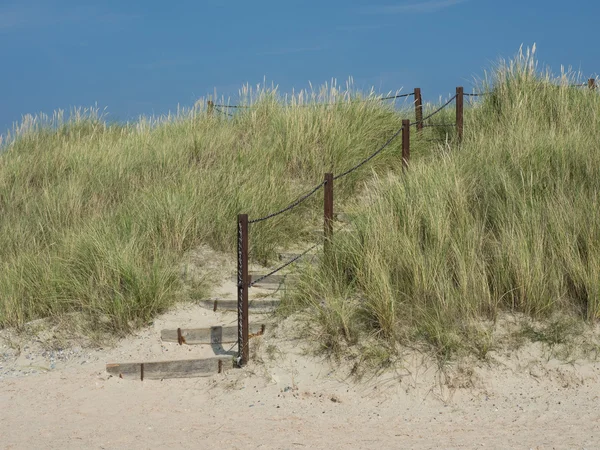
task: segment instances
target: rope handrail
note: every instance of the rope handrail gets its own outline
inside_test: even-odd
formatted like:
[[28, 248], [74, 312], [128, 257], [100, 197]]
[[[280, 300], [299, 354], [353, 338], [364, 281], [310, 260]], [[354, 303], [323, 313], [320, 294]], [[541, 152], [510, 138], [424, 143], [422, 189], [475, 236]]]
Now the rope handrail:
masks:
[[[259, 218], [247, 221], [250, 224], [257, 223], [275, 217], [288, 211], [294, 208], [302, 203], [317, 192], [321, 188], [325, 185], [325, 181], [316, 186], [309, 192], [305, 194], [289, 205], [275, 212]], [[382, 146], [369, 156], [354, 166], [344, 172], [333, 177], [333, 181], [339, 179], [353, 172], [368, 162], [380, 153], [401, 133], [403, 128], [401, 126]], [[449, 105], [456, 97], [455, 95], [446, 102], [446, 103], [423, 119], [424, 121], [429, 119]], [[418, 122], [412, 122], [411, 126], [415, 125]]]
[[217, 104], [212, 105], [215, 107], [224, 108], [249, 108], [252, 106], [242, 105], [235, 105]]
[[388, 141], [376, 151], [368, 157], [351, 168], [342, 173], [337, 175], [333, 177], [333, 181], [339, 179], [347, 175], [356, 170], [363, 165], [369, 161], [386, 148], [402, 131], [404, 127], [401, 127], [392, 137], [388, 139]]
[[[325, 180], [284, 208], [260, 218], [249, 220], [246, 214], [238, 214], [238, 356], [237, 360], [239, 368], [247, 363], [249, 358], [248, 333], [248, 289], [256, 285], [294, 263], [323, 243], [318, 243], [309, 248], [268, 273], [251, 282], [246, 283], [248, 272], [248, 225], [270, 219], [291, 210], [305, 201], [326, 185], [332, 189], [326, 188], [324, 204], [325, 230], [325, 242], [331, 239], [333, 231], [332, 223], [333, 215], [333, 182], [355, 171], [368, 162], [388, 147], [390, 143], [405, 131], [410, 132], [410, 126], [418, 125], [419, 130], [425, 127], [457, 127], [458, 142], [462, 141], [463, 131], [464, 106], [463, 97], [477, 97], [492, 94], [488, 92], [464, 93], [463, 87], [457, 87], [456, 94], [434, 111], [423, 118], [421, 96], [415, 96], [415, 92], [407, 94], [392, 96], [378, 99], [385, 100], [413, 96], [417, 97], [415, 103], [417, 121], [411, 123], [409, 120], [403, 120], [402, 125], [386, 142], [373, 153], [341, 174], [334, 176], [330, 173], [326, 173]], [[443, 110], [456, 99], [456, 123], [423, 124], [428, 120]], [[403, 172], [407, 169], [410, 152], [409, 140], [409, 133], [403, 135], [402, 152]], [[231, 105], [213, 105], [209, 101], [209, 106], [227, 108], [249, 108], [249, 106]], [[595, 89], [595, 80], [589, 79], [589, 87]], [[216, 108], [218, 112], [231, 116], [233, 115]], [[325, 255], [329, 252], [325, 244]], [[583, 84], [576, 87], [586, 86]]]
[[374, 99], [375, 100], [381, 101], [393, 99], [409, 97], [414, 95], [414, 92], [413, 92], [405, 94], [392, 96], [385, 97]]
[[[455, 95], [449, 99], [446, 103], [432, 113], [420, 120], [423, 122], [429, 119], [440, 112], [441, 111], [449, 105], [452, 101], [456, 99], [457, 95]], [[412, 126], [417, 124], [420, 122], [412, 122], [410, 125]]]
[[[380, 101], [409, 97], [414, 95], [414, 91], [410, 93], [397, 95], [377, 98], [369, 98], [362, 100], [356, 102], [365, 102], [373, 100]], [[252, 107], [252, 105], [240, 105], [218, 104], [212, 105], [217, 108], [226, 108], [243, 109], [247, 109]], [[464, 96], [471, 97], [476, 97], [489, 95], [492, 93], [488, 92], [477, 93], [473, 92], [474, 93], [463, 93]], [[301, 107], [320, 106], [332, 106], [338, 103], [326, 103], [320, 104], [316, 103], [314, 104], [308, 104], [296, 105]], [[583, 83], [579, 84], [570, 84], [566, 86], [570, 87], [587, 87], [589, 83]], [[291, 107], [290, 104], [286, 106]]]
[[251, 282], [247, 287], [251, 287], [259, 283], [263, 280], [280, 271], [298, 260], [304, 256], [309, 252], [313, 250], [321, 244], [316, 244], [302, 253], [296, 256], [277, 268], [265, 275]]
[[[346, 104], [365, 103], [371, 101], [382, 101], [386, 100], [402, 98], [407, 97], [414, 95], [414, 93], [408, 93], [410, 94], [405, 94], [387, 97], [379, 98], [369, 98], [361, 100], [351, 101]], [[304, 104], [297, 104], [296, 107], [322, 107], [335, 106], [341, 103], [308, 103]], [[285, 105], [289, 108], [293, 107], [293, 105]]]
[[228, 113], [219, 109], [220, 108], [214, 107], [215, 110], [220, 113], [228, 116], [233, 117], [233, 114]]
[[[371, 101], [382, 101], [401, 98], [409, 97], [414, 95], [414, 92], [410, 93], [391, 96], [376, 98], [367, 98], [362, 100], [354, 101], [349, 102], [351, 103], [361, 103]], [[213, 104], [213, 107], [218, 108], [229, 108], [244, 109], [251, 108], [251, 105], [235, 105], [217, 104]], [[308, 104], [295, 105], [300, 107], [321, 106], [333, 106], [339, 103], [316, 103], [312, 104]], [[290, 105], [286, 105], [286, 107], [293, 107]]]
[[325, 182], [321, 182], [320, 184], [315, 187], [309, 192], [305, 194], [287, 206], [275, 212], [259, 218], [247, 221], [250, 224], [257, 223], [275, 217], [288, 211], [294, 208], [302, 203], [318, 191], [322, 187], [324, 186]]
[[[376, 151], [368, 157], [343, 173], [336, 176], [332, 179], [336, 180], [343, 177], [356, 170], [363, 165], [369, 161], [382, 151], [401, 133], [403, 128], [401, 126], [388, 140], [387, 142]], [[455, 95], [447, 101], [444, 105], [422, 120], [424, 121], [432, 117], [436, 114], [442, 110], [452, 102], [456, 97]], [[409, 124], [412, 126], [418, 123], [416, 122]]]

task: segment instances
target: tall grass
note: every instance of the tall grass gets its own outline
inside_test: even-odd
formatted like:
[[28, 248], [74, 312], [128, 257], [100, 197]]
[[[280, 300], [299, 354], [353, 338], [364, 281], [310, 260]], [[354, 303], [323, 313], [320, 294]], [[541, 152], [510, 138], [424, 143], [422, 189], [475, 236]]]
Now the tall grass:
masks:
[[[242, 103], [253, 106], [232, 118], [215, 113], [210, 116], [202, 106], [162, 118], [143, 118], [130, 124], [109, 124], [98, 109], [76, 110], [68, 119], [60, 112], [51, 117], [29, 116], [4, 140], [0, 161], [0, 327], [17, 326], [36, 318], [73, 313], [81, 313], [96, 330], [124, 333], [150, 319], [177, 300], [180, 284], [177, 267], [186, 252], [204, 243], [224, 252], [234, 250], [236, 214], [245, 212], [254, 218], [286, 205], [321, 180], [325, 171], [339, 172], [362, 159], [399, 127], [402, 116], [390, 105], [333, 84], [319, 91], [283, 97], [274, 89], [242, 90]], [[251, 257], [263, 261], [272, 256], [276, 247], [309, 238], [309, 231], [319, 212], [314, 199], [287, 214], [252, 227]], [[394, 144], [369, 166], [374, 172], [383, 172], [399, 165], [399, 148]], [[362, 171], [345, 178], [338, 191], [339, 199], [348, 198], [358, 184], [370, 176], [371, 171]]]
[[334, 254], [329, 263], [307, 273], [294, 300], [296, 305], [310, 305], [325, 347], [336, 350], [345, 342], [356, 343], [360, 336], [376, 336], [381, 346], [401, 342], [426, 342], [444, 357], [476, 343], [482, 320], [496, 320], [501, 311], [512, 311], [543, 319], [561, 313], [592, 321], [600, 318], [600, 148], [600, 96], [598, 92], [568, 86], [574, 82], [572, 74], [555, 78], [547, 71], [539, 71], [531, 53], [520, 53], [513, 61], [501, 62], [482, 84], [489, 93], [482, 102], [467, 111], [463, 144], [450, 141], [425, 157], [414, 159], [407, 175], [392, 173], [375, 176], [365, 184], [363, 194], [347, 207], [351, 222], [352, 233], [340, 233], [334, 237]]

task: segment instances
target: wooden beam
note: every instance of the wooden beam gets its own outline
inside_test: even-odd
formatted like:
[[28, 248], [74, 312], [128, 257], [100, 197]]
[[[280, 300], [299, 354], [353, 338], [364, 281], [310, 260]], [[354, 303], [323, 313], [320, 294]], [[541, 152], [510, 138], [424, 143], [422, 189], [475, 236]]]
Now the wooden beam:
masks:
[[[291, 274], [285, 275], [276, 274], [268, 276], [258, 284], [273, 284], [277, 285], [297, 281], [299, 277], [297, 274]], [[254, 273], [249, 277], [253, 280], [259, 279], [264, 275], [259, 273]], [[234, 282], [238, 279], [235, 275], [229, 278], [229, 280]]]
[[[212, 309], [214, 311], [237, 311], [237, 307], [238, 303], [237, 300], [220, 300], [202, 300], [198, 302], [201, 306]], [[268, 313], [273, 311], [280, 304], [280, 300], [251, 300], [249, 303], [249, 311], [256, 313]]]
[[415, 110], [415, 115], [417, 126], [417, 130], [418, 132], [422, 131], [423, 127], [423, 113], [421, 88], [414, 88]]
[[324, 246], [324, 254], [327, 262], [331, 256], [331, 250], [333, 235], [334, 205], [334, 178], [333, 173], [326, 173], [324, 176]]
[[[182, 338], [182, 342], [189, 345], [206, 344], [214, 344], [233, 343], [237, 342], [237, 326], [228, 326], [226, 327], [218, 326], [208, 328], [186, 329], [179, 329]], [[161, 340], [165, 342], [178, 342], [178, 329], [173, 330], [161, 330]], [[264, 325], [260, 324], [251, 324], [249, 331], [251, 335], [258, 335], [264, 332]]]
[[262, 282], [255, 284], [251, 287], [256, 288], [272, 291], [284, 291], [288, 290], [289, 286], [286, 287], [286, 284], [263, 284], [263, 282]]
[[233, 357], [213, 357], [215, 358], [166, 361], [135, 363], [114, 363], [106, 365], [106, 370], [109, 374], [126, 379], [135, 379], [139, 380], [148, 379], [189, 378], [196, 377], [209, 376], [233, 368]]
[[464, 87], [456, 87], [456, 97], [455, 101], [456, 105], [456, 121], [457, 139], [460, 144], [463, 138], [464, 111]]
[[410, 154], [410, 120], [404, 119], [402, 122], [402, 165], [403, 171], [407, 170], [409, 166]]
[[588, 81], [588, 88], [593, 90], [596, 89], [596, 79], [594, 78], [590, 78]]
[[249, 239], [248, 234], [248, 214], [238, 214], [238, 269], [237, 273], [238, 277], [237, 284], [238, 289], [237, 302], [238, 326], [238, 352], [237, 365], [240, 367], [244, 366], [249, 360], [249, 333], [248, 329], [249, 325], [249, 302], [248, 293], [250, 286], [250, 280], [248, 272], [248, 243]]

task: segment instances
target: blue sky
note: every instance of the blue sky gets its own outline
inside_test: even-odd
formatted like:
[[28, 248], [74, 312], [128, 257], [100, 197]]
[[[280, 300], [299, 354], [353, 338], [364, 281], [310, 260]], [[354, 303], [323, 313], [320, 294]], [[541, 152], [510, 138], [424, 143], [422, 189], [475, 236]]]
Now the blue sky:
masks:
[[474, 0], [272, 1], [206, 0], [202, 1], [110, 0], [88, 2], [84, 0], [28, 1], [0, 0], [0, 134], [27, 113], [45, 112], [77, 106], [106, 106], [110, 120], [131, 120], [141, 114], [160, 114], [176, 109], [177, 105], [191, 106], [197, 98], [214, 92], [235, 96], [242, 83], [258, 84], [265, 78], [285, 91], [319, 85], [335, 77], [342, 83], [352, 75], [358, 88], [374, 87], [380, 92], [421, 87], [425, 101], [453, 92], [456, 85], [467, 85], [500, 57], [512, 57], [521, 45], [530, 46], [536, 42], [538, 59], [559, 72], [561, 63], [591, 76], [600, 72], [600, 47], [597, 41], [597, 20], [600, 15], [600, 2], [588, 0], [577, 2], [526, 0]]

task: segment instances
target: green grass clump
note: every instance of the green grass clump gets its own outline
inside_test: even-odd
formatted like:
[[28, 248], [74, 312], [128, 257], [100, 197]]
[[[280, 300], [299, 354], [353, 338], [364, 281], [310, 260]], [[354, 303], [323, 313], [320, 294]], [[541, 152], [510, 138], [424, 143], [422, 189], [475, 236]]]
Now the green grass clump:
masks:
[[489, 330], [477, 331], [482, 323], [494, 323], [502, 311], [518, 312], [542, 320], [561, 313], [592, 321], [600, 319], [600, 96], [597, 91], [567, 87], [573, 81], [566, 77], [556, 78], [537, 70], [531, 54], [520, 55], [513, 61], [501, 64], [483, 86], [490, 93], [465, 116], [465, 133], [462, 145], [450, 141], [423, 157], [414, 152], [409, 173], [376, 176], [365, 185], [364, 191], [348, 210], [353, 232], [336, 234], [332, 259], [317, 271], [309, 274], [294, 301], [301, 306], [309, 304], [327, 339], [322, 341], [330, 350], [340, 349], [340, 342], [356, 343], [358, 336], [375, 336], [382, 344], [425, 342], [444, 359], [466, 349], [484, 354], [492, 345]]
[[[320, 92], [300, 94], [286, 101], [274, 90], [242, 91], [242, 101], [253, 106], [231, 118], [215, 113], [211, 115], [201, 107], [159, 119], [144, 119], [124, 125], [107, 123], [97, 110], [78, 110], [66, 121], [60, 112], [52, 118], [28, 116], [3, 143], [0, 160], [0, 327], [19, 326], [32, 319], [81, 312], [95, 328], [122, 334], [147, 321], [176, 301], [181, 285], [178, 267], [186, 251], [202, 245], [234, 253], [237, 213], [247, 213], [254, 218], [283, 207], [323, 179], [324, 171], [340, 172], [368, 155], [400, 126], [401, 116], [387, 103], [371, 100], [357, 103], [358, 95], [330, 86]], [[275, 248], [306, 238], [315, 218], [319, 216], [320, 194], [291, 213], [251, 227], [251, 257], [263, 261], [273, 255]], [[399, 166], [399, 148], [395, 143], [368, 166], [377, 173]], [[348, 198], [371, 171], [360, 171], [339, 182], [338, 199]]]

